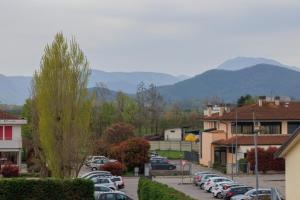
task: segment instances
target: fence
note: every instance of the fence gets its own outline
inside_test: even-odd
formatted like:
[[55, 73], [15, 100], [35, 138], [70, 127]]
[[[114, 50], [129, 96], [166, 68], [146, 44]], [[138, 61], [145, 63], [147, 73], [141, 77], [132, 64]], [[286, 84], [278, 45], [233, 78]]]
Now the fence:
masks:
[[150, 145], [150, 150], [170, 150], [185, 151], [192, 152], [190, 151], [199, 152], [200, 148], [200, 146], [199, 142], [195, 142], [177, 141], [149, 141]]
[[194, 151], [190, 151], [192, 152], [184, 152], [184, 159], [189, 161], [192, 162], [199, 163], [199, 153]]

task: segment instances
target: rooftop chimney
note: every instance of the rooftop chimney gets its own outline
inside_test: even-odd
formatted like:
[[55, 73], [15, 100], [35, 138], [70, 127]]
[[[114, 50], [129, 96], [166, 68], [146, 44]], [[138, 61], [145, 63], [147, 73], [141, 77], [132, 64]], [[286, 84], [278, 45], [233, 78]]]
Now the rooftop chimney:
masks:
[[280, 105], [280, 97], [278, 96], [276, 96], [274, 100], [275, 105], [278, 106]]
[[223, 116], [223, 115], [225, 111], [225, 107], [223, 105], [221, 106], [220, 107], [219, 116]]
[[258, 100], [258, 104], [260, 108], [261, 106], [262, 108], [263, 102], [266, 98], [266, 96], [260, 96]]

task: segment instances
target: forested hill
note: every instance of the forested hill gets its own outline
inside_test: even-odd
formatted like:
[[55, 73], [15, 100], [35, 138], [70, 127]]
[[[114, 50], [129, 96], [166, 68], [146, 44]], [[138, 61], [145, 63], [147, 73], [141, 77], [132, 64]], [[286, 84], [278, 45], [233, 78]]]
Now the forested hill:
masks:
[[204, 73], [172, 85], [159, 87], [159, 91], [164, 97], [166, 99], [174, 101], [176, 100], [197, 99], [208, 99], [214, 96], [218, 96], [223, 100], [227, 102], [235, 101], [240, 95], [249, 94], [256, 96], [263, 95], [273, 95], [288, 96], [296, 98], [300, 98], [300, 72], [278, 66], [265, 64], [259, 64], [254, 66], [234, 71], [216, 69], [210, 70]]

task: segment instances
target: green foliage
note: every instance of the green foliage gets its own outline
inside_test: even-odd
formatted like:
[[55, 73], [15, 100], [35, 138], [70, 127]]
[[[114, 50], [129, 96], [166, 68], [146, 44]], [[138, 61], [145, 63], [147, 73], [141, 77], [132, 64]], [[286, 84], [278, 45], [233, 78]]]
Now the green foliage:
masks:
[[256, 97], [252, 97], [252, 96], [248, 94], [244, 96], [241, 96], [237, 101], [237, 105], [240, 107], [244, 105], [252, 104], [255, 103], [257, 98]]
[[219, 164], [221, 163], [214, 163], [213, 165], [213, 169], [214, 169], [221, 172], [225, 174], [226, 172], [226, 166], [224, 165]]
[[82, 51], [77, 43], [73, 40], [68, 44], [62, 33], [58, 33], [55, 38], [52, 44], [46, 46], [44, 54], [42, 58], [40, 70], [34, 74], [34, 87], [33, 98], [36, 102], [36, 106], [38, 115], [38, 123], [39, 141], [49, 168], [53, 176], [62, 178], [67, 177], [76, 176], [80, 169], [88, 151], [90, 134], [89, 128], [90, 122], [91, 104], [92, 102], [89, 96], [87, 88], [88, 77], [90, 72], [87, 61]]
[[166, 186], [168, 185], [162, 184], [145, 178], [141, 178], [139, 179], [138, 190], [138, 196], [139, 200], [187, 200], [192, 200], [194, 199], [190, 197], [181, 192], [176, 190], [173, 188]]
[[184, 153], [183, 151], [169, 150], [156, 150], [156, 151], [159, 155], [163, 157], [168, 157], [166, 158], [173, 160], [171, 159], [175, 160], [182, 159], [184, 157]]
[[22, 136], [28, 138], [28, 139], [32, 139], [32, 133], [33, 129], [32, 124], [32, 116], [31, 112], [32, 106], [32, 101], [31, 99], [27, 99], [25, 103], [22, 108], [21, 115], [27, 120], [27, 124], [23, 125], [22, 126]]
[[24, 200], [75, 200], [94, 200], [94, 186], [92, 182], [87, 180], [79, 179], [68, 180], [46, 179], [40, 179], [36, 180], [30, 179], [5, 179], [0, 181], [0, 199], [3, 200], [21, 199]]

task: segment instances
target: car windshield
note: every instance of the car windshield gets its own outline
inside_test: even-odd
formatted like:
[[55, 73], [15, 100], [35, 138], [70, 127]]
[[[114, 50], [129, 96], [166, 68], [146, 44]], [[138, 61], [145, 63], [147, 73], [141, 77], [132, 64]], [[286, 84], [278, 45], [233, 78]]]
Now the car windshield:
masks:
[[121, 181], [121, 179], [117, 177], [110, 179], [114, 182], [119, 181]]

